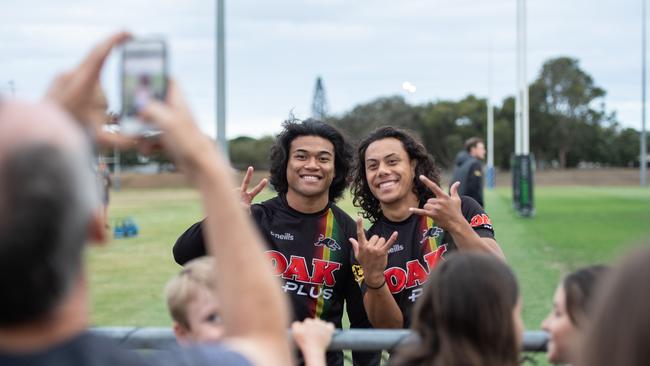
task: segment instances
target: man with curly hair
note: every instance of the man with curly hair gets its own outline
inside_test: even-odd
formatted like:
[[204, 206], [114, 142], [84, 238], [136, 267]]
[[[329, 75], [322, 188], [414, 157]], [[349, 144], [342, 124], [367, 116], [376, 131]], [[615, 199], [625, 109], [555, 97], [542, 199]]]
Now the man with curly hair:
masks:
[[[282, 279], [282, 289], [289, 297], [293, 306], [294, 320], [302, 321], [307, 318], [318, 318], [332, 323], [340, 329], [345, 302], [351, 328], [368, 328], [370, 324], [365, 313], [360, 291], [352, 273], [352, 247], [348, 241], [349, 237], [356, 237], [355, 221], [335, 204], [345, 191], [353, 157], [352, 149], [341, 133], [328, 124], [314, 120], [300, 121], [287, 121], [271, 149], [270, 182], [279, 195], [260, 204], [251, 204], [252, 200], [266, 186], [266, 179], [262, 181], [249, 192], [248, 187], [252, 174], [252, 167], [248, 170], [241, 187], [240, 196], [242, 204], [248, 209], [267, 245], [267, 254], [277, 276]], [[195, 224], [179, 237], [173, 249], [175, 260], [180, 264], [205, 253], [202, 226], [200, 222]], [[355, 364], [378, 364], [380, 354], [352, 352]], [[327, 356], [328, 365], [344, 365], [342, 352], [329, 352]]]
[[357, 239], [350, 239], [359, 264], [353, 270], [364, 295], [364, 304], [373, 327], [390, 328], [408, 327], [410, 323], [410, 311], [415, 301], [421, 294], [429, 273], [447, 252], [455, 250], [482, 251], [504, 258], [503, 253], [495, 240], [491, 221], [479, 204], [470, 197], [458, 195], [458, 182], [452, 184], [450, 196], [439, 187], [439, 173], [434, 161], [423, 145], [407, 132], [390, 127], [382, 127], [372, 133], [360, 143], [352, 188], [355, 205], [364, 210], [363, 216], [372, 222], [370, 229], [364, 234], [362, 218], [357, 219]]

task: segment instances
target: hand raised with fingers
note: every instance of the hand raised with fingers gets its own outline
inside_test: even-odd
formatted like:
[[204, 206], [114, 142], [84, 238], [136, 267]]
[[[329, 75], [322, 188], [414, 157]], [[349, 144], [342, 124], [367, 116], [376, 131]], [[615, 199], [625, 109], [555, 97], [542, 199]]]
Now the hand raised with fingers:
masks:
[[59, 104], [77, 119], [76, 120], [94, 133], [96, 142], [106, 145], [116, 145], [120, 147], [132, 147], [135, 140], [104, 131], [102, 127], [107, 121], [105, 110], [98, 109], [97, 103], [98, 91], [102, 92], [99, 86], [99, 77], [104, 63], [113, 48], [131, 37], [128, 33], [123, 32], [115, 34], [96, 46], [78, 66], [72, 70], [57, 77], [50, 86], [46, 94], [47, 98]]
[[435, 220], [437, 225], [446, 230], [451, 231], [454, 226], [464, 222], [461, 209], [461, 200], [458, 194], [458, 188], [461, 182], [456, 182], [450, 187], [450, 196], [436, 184], [425, 176], [422, 175], [418, 178], [434, 193], [435, 197], [428, 199], [422, 208], [412, 207], [409, 210], [415, 214], [428, 216]]
[[167, 95], [165, 104], [153, 99], [140, 113], [140, 117], [156, 126], [163, 132], [160, 136], [160, 140], [167, 151], [172, 154], [176, 163], [187, 169], [187, 173], [192, 177], [197, 168], [203, 163], [213, 164], [215, 158], [223, 161], [223, 156], [219, 154], [215, 148], [214, 143], [203, 134], [195, 123], [188, 106], [183, 96], [173, 79], [169, 79]]
[[293, 339], [303, 353], [311, 351], [320, 352], [324, 353], [331, 341], [335, 328], [333, 324], [317, 318], [305, 318], [302, 322], [294, 321], [291, 327]]
[[362, 218], [357, 218], [357, 239], [351, 238], [349, 239], [353, 247], [354, 253], [356, 258], [363, 269], [364, 275], [364, 280], [368, 287], [374, 288], [382, 285], [384, 281], [384, 271], [387, 265], [389, 248], [394, 244], [397, 239], [398, 233], [394, 231], [388, 239], [374, 235], [371, 238], [367, 239], [364, 231]]
[[254, 169], [252, 166], [249, 166], [239, 189], [240, 199], [242, 205], [245, 209], [249, 210], [253, 200], [266, 186], [269, 180], [265, 178], [259, 181], [260, 182], [248, 192], [248, 187], [251, 181], [253, 175]]

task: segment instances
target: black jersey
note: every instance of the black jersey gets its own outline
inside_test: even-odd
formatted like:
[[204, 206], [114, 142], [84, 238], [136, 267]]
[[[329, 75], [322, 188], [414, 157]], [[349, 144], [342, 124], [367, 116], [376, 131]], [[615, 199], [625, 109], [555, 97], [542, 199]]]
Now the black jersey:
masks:
[[[384, 272], [387, 285], [403, 314], [405, 329], [410, 326], [411, 309], [416, 300], [422, 293], [422, 287], [426, 281], [430, 272], [440, 260], [443, 260], [446, 253], [457, 249], [451, 235], [437, 226], [433, 219], [427, 216], [412, 215], [403, 221], [399, 222], [390, 221], [383, 216], [372, 225], [367, 232], [367, 236], [377, 235], [381, 237], [388, 238], [395, 231], [399, 232], [397, 240], [389, 250], [387, 268]], [[480, 237], [494, 238], [494, 234], [491, 221], [482, 208], [475, 200], [466, 196], [461, 196], [461, 210], [463, 215]], [[355, 263], [354, 268], [355, 277], [365, 294], [366, 289], [363, 279], [363, 270]]]
[[[352, 328], [370, 328], [363, 304], [361, 293], [352, 273], [352, 265], [353, 253], [349, 238], [356, 238], [356, 224], [348, 215], [334, 204], [330, 203], [324, 210], [311, 214], [301, 213], [289, 207], [283, 194], [264, 202], [251, 205], [251, 214], [268, 247], [267, 254], [276, 275], [282, 279], [282, 290], [289, 296], [293, 309], [294, 320], [317, 317], [334, 324], [337, 328], [341, 328], [344, 304], [347, 303], [347, 312]], [[178, 263], [182, 264], [191, 259], [205, 254], [201, 223], [197, 223], [188, 229], [177, 241], [174, 247], [174, 257]], [[362, 364], [373, 364], [379, 361], [379, 354], [359, 354], [354, 354], [356, 361]], [[342, 365], [343, 361], [341, 352], [328, 353], [328, 365]]]

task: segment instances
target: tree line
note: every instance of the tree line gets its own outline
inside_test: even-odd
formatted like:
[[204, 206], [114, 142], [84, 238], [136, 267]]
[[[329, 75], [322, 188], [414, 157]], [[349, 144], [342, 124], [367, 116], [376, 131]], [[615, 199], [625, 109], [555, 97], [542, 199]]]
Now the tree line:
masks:
[[[552, 167], [564, 168], [575, 167], [580, 164], [623, 167], [638, 166], [640, 133], [636, 129], [623, 127], [617, 119], [615, 112], [608, 112], [605, 106], [606, 91], [597, 85], [591, 76], [580, 68], [578, 59], [567, 57], [559, 57], [545, 61], [537, 77], [529, 86], [530, 147], [539, 168]], [[381, 97], [366, 103], [360, 104], [340, 115], [327, 117], [325, 121], [340, 129], [355, 143], [379, 126], [388, 125], [412, 130], [419, 137], [440, 166], [451, 169], [456, 153], [462, 149], [464, 140], [473, 136], [485, 137], [487, 125], [487, 99], [469, 95], [459, 101], [439, 100], [417, 105], [410, 104], [400, 96]], [[508, 170], [514, 149], [514, 130], [515, 98], [510, 96], [494, 107], [494, 149], [495, 166]], [[274, 137], [268, 136], [257, 139], [245, 136], [229, 140], [229, 154], [234, 166], [241, 169], [251, 164], [258, 169], [268, 169], [268, 153]]]

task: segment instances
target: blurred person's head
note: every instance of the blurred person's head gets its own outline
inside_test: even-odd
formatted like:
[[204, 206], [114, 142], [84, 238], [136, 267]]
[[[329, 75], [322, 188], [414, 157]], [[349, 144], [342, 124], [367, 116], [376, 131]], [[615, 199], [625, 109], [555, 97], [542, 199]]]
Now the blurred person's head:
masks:
[[650, 278], [650, 248], [646, 247], [632, 251], [608, 273], [597, 290], [593, 305], [593, 310], [585, 331], [585, 337], [580, 348], [577, 365], [591, 366], [612, 365], [639, 366], [650, 364], [650, 348], [647, 343], [650, 338], [650, 293], [648, 285]]
[[382, 206], [389, 205], [407, 199], [421, 204], [434, 196], [431, 191], [418, 177], [423, 174], [437, 184], [440, 183], [439, 171], [432, 156], [428, 154], [423, 144], [407, 131], [390, 127], [380, 127], [359, 143], [357, 150], [357, 162], [353, 176], [352, 190], [355, 205], [363, 209], [363, 216], [374, 222], [382, 216]]
[[398, 351], [396, 360], [398, 365], [428, 364], [435, 365], [477, 365], [512, 366], [517, 365], [524, 332], [521, 316], [521, 304], [517, 281], [514, 274], [504, 262], [492, 255], [473, 253], [454, 253], [435, 268], [425, 286], [424, 292], [414, 307], [412, 328], [422, 341]]
[[220, 317], [219, 301], [216, 295], [216, 262], [214, 258], [209, 256], [204, 256], [188, 262], [179, 273], [168, 282], [165, 290], [165, 294], [168, 308], [174, 323], [173, 327], [174, 333], [178, 341], [183, 344], [198, 342], [214, 342], [220, 340], [224, 334], [224, 329]]
[[105, 241], [98, 189], [92, 167], [90, 148], [86, 138], [70, 116], [56, 105], [48, 103], [31, 104], [18, 102], [0, 104], [0, 272], [0, 292], [2, 296], [2, 310], [0, 314], [0, 328], [18, 327], [52, 318], [76, 295], [84, 293], [85, 287], [82, 266], [85, 243], [89, 240]]
[[590, 317], [595, 290], [608, 270], [607, 266], [595, 265], [579, 269], [565, 276], [556, 289], [553, 299], [553, 308], [546, 318], [542, 321], [542, 329], [549, 333], [549, 341], [547, 347], [547, 359], [553, 363], [574, 363], [578, 350], [579, 343], [584, 333], [584, 328]]
[[282, 132], [277, 136], [275, 143], [270, 150], [270, 182], [277, 192], [307, 198], [322, 197], [326, 194], [329, 201], [335, 202], [342, 196], [346, 187], [352, 159], [352, 148], [341, 133], [333, 127], [327, 124], [316, 120], [309, 119], [304, 121], [290, 120], [284, 123]]
[[468, 154], [477, 159], [481, 160], [485, 160], [486, 149], [484, 143], [482, 139], [478, 137], [473, 137], [466, 140], [464, 146]]

